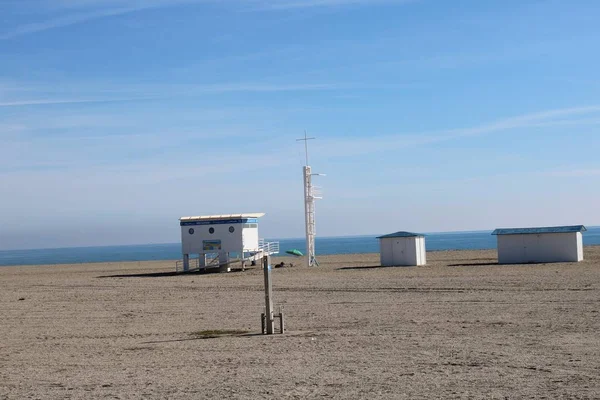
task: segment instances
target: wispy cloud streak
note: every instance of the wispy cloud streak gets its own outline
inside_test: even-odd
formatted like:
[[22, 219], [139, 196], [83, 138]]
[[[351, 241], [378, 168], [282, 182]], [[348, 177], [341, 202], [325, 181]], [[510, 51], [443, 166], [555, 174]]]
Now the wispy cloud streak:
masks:
[[[113, 16], [117, 16], [155, 8], [170, 7], [187, 3], [200, 2], [197, 0], [158, 0], [142, 2], [130, 1], [123, 1], [119, 2], [103, 0], [87, 2], [78, 5], [82, 11], [76, 12], [71, 12], [59, 17], [48, 19], [43, 21], [24, 24], [6, 33], [0, 34], [0, 40], [6, 40], [25, 35], [83, 23], [94, 20]], [[65, 3], [54, 5], [58, 8], [74, 8], [78, 4]]]
[[73, 25], [100, 18], [125, 14], [142, 9], [146, 7], [138, 7], [134, 8], [125, 8], [111, 9], [102, 11], [86, 12], [72, 14], [61, 17], [40, 22], [31, 23], [22, 25], [11, 31], [0, 35], [0, 40], [6, 40], [25, 35]]
[[[67, 13], [61, 16], [40, 21], [21, 25], [8, 32], [0, 33], [0, 40], [7, 40], [26, 35], [79, 24], [98, 19], [122, 15], [152, 9], [178, 6], [188, 4], [210, 3], [224, 5], [237, 10], [244, 9], [252, 11], [278, 11], [308, 8], [339, 7], [353, 5], [400, 4], [416, 2], [422, 0], [308, 0], [304, 1], [290, 0], [274, 1], [252, 0], [147, 0], [143, 2], [131, 0], [91, 0], [89, 1], [57, 1], [45, 3], [47, 10], [60, 10]], [[37, 6], [40, 10], [44, 8]]]
[[590, 105], [592, 106], [575, 107], [549, 110], [541, 112], [527, 114], [508, 118], [487, 124], [471, 128], [451, 130], [446, 132], [446, 134], [438, 137], [440, 141], [462, 137], [475, 136], [482, 134], [524, 127], [533, 126], [540, 124], [544, 124], [544, 126], [552, 126], [554, 122], [558, 125], [564, 124], [568, 121], [562, 120], [554, 121], [555, 118], [573, 117], [574, 116], [600, 112], [600, 105]]
[[396, 149], [410, 148], [436, 144], [470, 137], [474, 137], [524, 128], [537, 127], [547, 127], [596, 123], [594, 119], [586, 118], [574, 118], [576, 117], [600, 112], [600, 105], [589, 105], [591, 106], [572, 107], [525, 114], [471, 127], [427, 132], [390, 135], [377, 135], [373, 137], [356, 139], [342, 143], [335, 141], [323, 141], [322, 151], [324, 156], [330, 157], [335, 156], [346, 157], [374, 153]]
[[310, 0], [300, 1], [294, 0], [290, 1], [287, 0], [263, 2], [256, 9], [269, 10], [286, 10], [308, 8], [339, 7], [343, 6], [358, 5], [390, 4], [400, 4], [413, 3], [422, 0]]
[[[0, 107], [12, 107], [42, 105], [76, 104], [93, 103], [126, 102], [162, 99], [177, 99], [214, 94], [241, 93], [267, 93], [313, 91], [324, 91], [348, 88], [349, 86], [341, 84], [313, 83], [266, 83], [240, 82], [242, 83], [208, 84], [170, 84], [146, 85], [126, 84], [115, 86], [100, 83], [84, 84], [70, 84], [58, 86], [50, 85], [34, 85], [29, 87], [28, 93], [33, 93], [34, 97], [36, 92], [45, 94], [31, 98], [23, 98], [22, 95], [16, 96], [9, 96], [10, 92], [0, 93]], [[22, 87], [28, 87], [25, 83]]]
[[545, 173], [548, 175], [554, 177], [591, 177], [600, 176], [600, 168], [573, 168], [569, 169], [555, 170]]
[[53, 98], [41, 99], [18, 100], [10, 101], [0, 101], [0, 107], [19, 107], [24, 106], [47, 105], [74, 104], [99, 103], [124, 102], [138, 100], [145, 100], [149, 98], [135, 97], [131, 97], [129, 98], [99, 99], [87, 98], [59, 99], [51, 99]]

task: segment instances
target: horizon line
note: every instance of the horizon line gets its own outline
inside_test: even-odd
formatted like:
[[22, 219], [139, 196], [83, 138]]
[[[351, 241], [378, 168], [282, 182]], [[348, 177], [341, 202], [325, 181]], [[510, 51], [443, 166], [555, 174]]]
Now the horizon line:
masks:
[[[116, 247], [148, 246], [181, 245], [181, 242], [164, 242], [160, 243], [148, 243], [126, 244], [89, 245], [79, 246], [56, 247], [34, 248], [1, 249], [0, 248], [0, 253], [5, 252], [17, 252], [37, 250], [56, 250], [79, 249], [99, 248]], [[483, 230], [470, 230], [448, 231], [422, 232], [423, 235], [444, 234], [476, 233], [493, 232], [489, 229], [485, 229]], [[316, 239], [326, 239], [361, 238], [371, 237], [375, 238], [383, 234], [361, 234], [359, 235], [327, 236], [316, 237]], [[265, 238], [265, 240], [305, 240], [305, 237], [283, 237], [281, 238]], [[600, 225], [590, 225], [586, 228], [600, 228]]]

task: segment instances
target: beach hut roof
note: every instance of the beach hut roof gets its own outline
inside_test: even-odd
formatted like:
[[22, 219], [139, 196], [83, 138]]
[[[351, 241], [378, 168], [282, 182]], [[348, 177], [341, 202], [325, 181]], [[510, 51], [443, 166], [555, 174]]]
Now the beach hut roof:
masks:
[[566, 226], [544, 227], [522, 228], [503, 228], [497, 229], [492, 232], [492, 235], [505, 235], [528, 234], [533, 234], [556, 233], [572, 233], [588, 231], [587, 230], [584, 225], [575, 225], [571, 226]]
[[399, 231], [397, 232], [377, 237], [377, 239], [391, 238], [412, 237], [424, 237], [424, 235], [422, 234], [409, 232], [403, 231]]
[[233, 214], [213, 215], [199, 216], [181, 217], [180, 221], [209, 221], [223, 220], [238, 219], [242, 219], [259, 218], [265, 215], [265, 213], [245, 213], [243, 214]]

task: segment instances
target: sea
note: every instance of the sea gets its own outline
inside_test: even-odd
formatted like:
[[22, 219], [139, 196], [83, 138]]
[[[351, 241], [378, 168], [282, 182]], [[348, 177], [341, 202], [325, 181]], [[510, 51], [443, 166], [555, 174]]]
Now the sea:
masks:
[[[39, 265], [91, 263], [98, 262], [148, 261], [153, 260], [173, 260], [181, 258], [181, 243], [169, 243], [167, 244], [154, 244], [111, 246], [43, 249], [17, 250], [8, 250], [0, 251], [0, 266], [19, 265]], [[425, 234], [427, 251], [450, 250], [479, 250], [496, 248], [496, 237], [491, 235], [491, 231], [471, 231], [467, 232], [446, 232]], [[317, 237], [315, 245], [317, 255], [326, 255], [360, 253], [374, 253], [380, 250], [376, 234], [367, 236], [331, 237]], [[302, 237], [297, 239], [267, 239], [267, 241], [279, 241], [281, 254], [287, 250], [298, 249], [304, 253], [306, 243]], [[588, 227], [588, 231], [583, 233], [583, 245], [600, 245], [600, 227]]]

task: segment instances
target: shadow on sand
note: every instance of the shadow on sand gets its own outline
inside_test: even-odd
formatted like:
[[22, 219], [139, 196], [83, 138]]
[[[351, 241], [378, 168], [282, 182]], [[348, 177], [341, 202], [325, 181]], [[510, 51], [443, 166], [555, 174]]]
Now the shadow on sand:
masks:
[[245, 338], [249, 338], [263, 336], [268, 336], [261, 333], [246, 333], [242, 334], [226, 335], [221, 335], [201, 337], [193, 337], [176, 339], [162, 340], [142, 342], [139, 344], [152, 344], [163, 343], [178, 342], [200, 340], [204, 340], [224, 338], [239, 338], [237, 337]]
[[[217, 267], [213, 269], [208, 269], [199, 271], [181, 272], [177, 272], [173, 271], [165, 272], [141, 273], [137, 274], [123, 274], [109, 275], [99, 276], [96, 278], [154, 278], [169, 277], [185, 275], [197, 275], [218, 274], [220, 273]], [[228, 273], [232, 273], [245, 272], [240, 269], [231, 269]], [[250, 270], [249, 268], [246, 268], [246, 272]]]
[[484, 266], [501, 265], [497, 262], [481, 262], [479, 263], [462, 263], [452, 264], [448, 264], [448, 267], [470, 266]]
[[[375, 265], [373, 266], [351, 266], [338, 268], [338, 270], [362, 270], [390, 268], [413, 268], [416, 266], [385, 266]], [[462, 263], [448, 264], [447, 267], [471, 266], [484, 266], [501, 265], [497, 262], [480, 262], [476, 263]]]
[[379, 265], [375, 265], [371, 266], [355, 266], [341, 267], [336, 269], [339, 270], [363, 270], [374, 269], [387, 268], [391, 268], [386, 266], [386, 267]]

